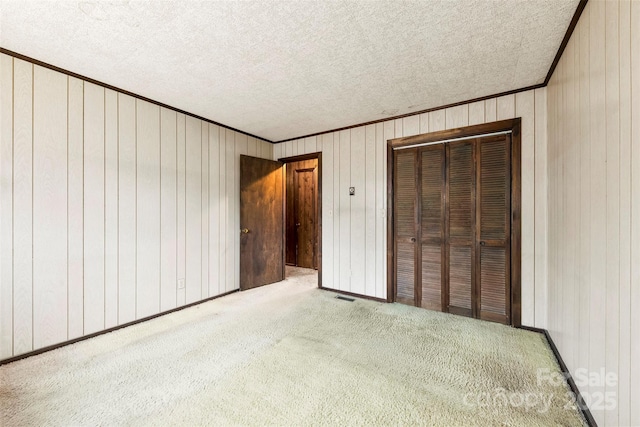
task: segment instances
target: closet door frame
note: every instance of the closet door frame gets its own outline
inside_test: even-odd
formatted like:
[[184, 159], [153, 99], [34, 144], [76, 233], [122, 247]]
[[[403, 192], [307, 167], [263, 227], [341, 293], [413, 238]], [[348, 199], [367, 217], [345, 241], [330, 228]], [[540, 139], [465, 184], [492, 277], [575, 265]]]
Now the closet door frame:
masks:
[[510, 264], [511, 294], [510, 308], [511, 312], [511, 325], [517, 327], [521, 326], [521, 131], [521, 118], [517, 118], [483, 124], [393, 139], [387, 140], [387, 302], [394, 302], [396, 289], [395, 258], [394, 204], [394, 150], [407, 147], [433, 143], [444, 143], [459, 138], [480, 137], [493, 133], [511, 131], [511, 212], [510, 216], [511, 228], [510, 251], [511, 255]]

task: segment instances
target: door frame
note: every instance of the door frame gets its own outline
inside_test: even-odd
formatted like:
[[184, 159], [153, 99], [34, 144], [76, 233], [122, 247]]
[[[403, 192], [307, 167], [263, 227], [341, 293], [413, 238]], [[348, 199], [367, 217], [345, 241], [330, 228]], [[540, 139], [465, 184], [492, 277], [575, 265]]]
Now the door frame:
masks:
[[481, 137], [491, 133], [511, 131], [511, 237], [511, 263], [510, 267], [511, 281], [511, 325], [515, 327], [521, 326], [521, 167], [521, 118], [504, 120], [471, 126], [440, 131], [406, 137], [391, 139], [387, 141], [387, 302], [394, 302], [396, 290], [394, 248], [395, 235], [393, 214], [394, 210], [394, 150], [404, 147], [433, 143], [447, 143], [460, 138]]
[[[286, 168], [286, 163], [291, 163], [299, 161], [317, 159], [317, 175], [318, 179], [317, 186], [317, 241], [318, 247], [317, 258], [318, 288], [322, 288], [322, 152], [316, 152], [312, 153], [280, 158], [276, 160], [284, 164]], [[285, 213], [283, 216], [283, 240], [286, 245], [286, 182], [285, 185], [285, 193], [283, 199], [283, 209]], [[286, 247], [283, 251], [283, 265], [286, 265]]]

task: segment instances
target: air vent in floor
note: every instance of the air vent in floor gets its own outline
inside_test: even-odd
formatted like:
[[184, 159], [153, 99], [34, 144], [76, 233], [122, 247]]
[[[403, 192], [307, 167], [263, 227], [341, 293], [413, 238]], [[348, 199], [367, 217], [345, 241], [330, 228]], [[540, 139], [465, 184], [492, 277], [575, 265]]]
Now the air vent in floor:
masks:
[[346, 301], [353, 302], [355, 301], [355, 299], [347, 297], [340, 295], [338, 295], [334, 298]]

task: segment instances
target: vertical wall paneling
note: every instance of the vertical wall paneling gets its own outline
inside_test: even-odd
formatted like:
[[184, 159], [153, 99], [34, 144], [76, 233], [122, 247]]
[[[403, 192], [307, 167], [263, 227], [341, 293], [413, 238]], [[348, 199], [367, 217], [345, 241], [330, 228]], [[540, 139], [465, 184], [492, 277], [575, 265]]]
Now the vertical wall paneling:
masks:
[[534, 255], [535, 289], [534, 326], [547, 329], [547, 284], [548, 280], [547, 271], [547, 235], [548, 231], [547, 224], [547, 117], [547, 88], [535, 89], [534, 133], [535, 137], [534, 160], [534, 222]]
[[473, 125], [485, 123], [485, 101], [478, 101], [473, 103], [469, 104], [469, 113], [468, 111], [469, 119], [469, 126]]
[[[351, 287], [352, 274], [351, 261], [351, 218], [350, 214], [351, 210], [351, 196], [349, 196], [349, 188], [351, 185], [351, 173], [352, 169], [351, 158], [351, 130], [339, 131], [339, 163], [340, 179], [338, 188], [340, 203], [340, 207], [338, 213], [338, 218], [340, 225], [339, 243], [340, 241], [339, 272], [340, 290], [350, 291]], [[362, 161], [359, 158], [358, 162]]]
[[262, 157], [267, 159], [271, 159], [275, 158], [274, 156], [274, 152], [275, 148], [274, 144], [269, 143], [264, 141], [260, 141], [260, 144], [262, 152]]
[[631, 162], [631, 36], [630, 2], [622, 0], [620, 4], [619, 19], [620, 24], [619, 37], [619, 64], [620, 126], [619, 171], [620, 193], [620, 274], [619, 307], [620, 316], [619, 345], [618, 386], [617, 395], [621, 397], [618, 403], [618, 425], [631, 425], [630, 416], [630, 386], [630, 378], [628, 374], [631, 368], [630, 347], [630, 339], [632, 331], [630, 326], [631, 310], [629, 302], [631, 298]]
[[428, 133], [429, 131], [429, 117], [428, 113], [423, 113], [419, 115], [420, 130], [419, 134]]
[[493, 122], [497, 120], [496, 116], [497, 106], [496, 108], [497, 102], [496, 98], [492, 98], [484, 101], [485, 109], [485, 123]]
[[[620, 304], [619, 297], [620, 275], [620, 83], [619, 44], [619, 1], [607, 1], [605, 8], [605, 82], [606, 146], [606, 187], [607, 223], [606, 234], [607, 238], [606, 255], [606, 313], [619, 313]], [[619, 315], [607, 315], [605, 323], [605, 362], [607, 371], [612, 372], [619, 378], [618, 366], [619, 354]], [[605, 425], [618, 425], [617, 411], [605, 411]], [[618, 396], [618, 385], [607, 384], [605, 391]]]
[[13, 224], [13, 310], [14, 354], [24, 353], [33, 349], [32, 321], [33, 309], [33, 287], [32, 273], [33, 269], [32, 258], [33, 253], [32, 212], [33, 170], [32, 155], [33, 151], [32, 124], [32, 108], [33, 94], [32, 90], [33, 74], [33, 68], [32, 64], [14, 58], [14, 79], [13, 94], [14, 98], [13, 121], [13, 207], [14, 213]]
[[[139, 319], [238, 288], [239, 270], [239, 155], [246, 154], [269, 158], [275, 154], [271, 144], [156, 105], [83, 80], [2, 54], [0, 58], [0, 231], [0, 360]], [[319, 138], [309, 137], [289, 144], [292, 155], [324, 149]], [[362, 258], [360, 280], [364, 290], [364, 234], [367, 226], [362, 220], [355, 243]], [[341, 212], [350, 241], [351, 214], [364, 217], [365, 202], [360, 213]], [[364, 201], [367, 171], [363, 162], [357, 184]], [[358, 157], [365, 157], [364, 135], [358, 149]], [[345, 164], [343, 174], [350, 185], [350, 165]], [[340, 171], [332, 157], [328, 164]], [[331, 170], [328, 180], [340, 175]]]
[[420, 115], [411, 115], [413, 116], [403, 117], [402, 122], [403, 136], [410, 136], [420, 134]]
[[248, 150], [247, 154], [250, 156], [257, 157], [261, 157], [261, 154], [258, 149], [258, 144], [255, 137], [249, 137], [248, 140]]
[[201, 254], [202, 244], [202, 224], [201, 211], [202, 207], [201, 174], [201, 148], [202, 144], [201, 135], [201, 122], [187, 115], [186, 120], [186, 218], [186, 303], [192, 303], [202, 298]]
[[[522, 307], [521, 318], [522, 324], [535, 324], [535, 237], [535, 167], [523, 169], [521, 173], [521, 208], [522, 212], [521, 243], [522, 258], [521, 269], [521, 299], [534, 302], [534, 304], [527, 304]], [[521, 137], [526, 143], [521, 145], [521, 160], [523, 164], [535, 165], [535, 150], [534, 91], [529, 91], [516, 94], [516, 117], [522, 117], [521, 126]]]
[[[446, 113], [444, 109], [442, 110], [438, 110], [429, 112], [429, 132], [434, 132], [444, 130], [446, 125]], [[394, 137], [399, 137], [402, 135], [397, 135]]]
[[201, 250], [201, 283], [202, 289], [201, 294], [201, 298], [205, 298], [209, 297], [209, 215], [209, 124], [205, 122], [201, 122], [202, 127], [201, 132], [201, 189], [202, 193], [201, 216], [202, 227]]
[[[571, 189], [578, 188], [578, 173], [579, 147], [577, 143], [572, 143], [566, 147], [565, 162], [563, 169], [563, 182], [565, 182], [562, 193], [563, 206], [567, 207], [562, 212], [563, 233], [568, 247], [562, 253], [562, 279], [564, 284], [563, 289], [562, 302], [566, 307], [562, 321], [565, 330], [570, 329], [564, 338], [564, 347], [570, 351], [565, 351], [563, 357], [566, 362], [574, 366], [575, 352], [574, 354], [575, 329], [572, 325], [578, 325], [570, 319], [575, 310], [576, 302], [579, 289], [575, 286], [577, 272], [578, 240], [579, 236], [577, 222], [566, 213], [575, 211], [579, 203], [577, 196], [579, 192]], [[575, 142], [577, 137], [576, 90], [577, 79], [573, 78], [576, 72], [575, 59], [575, 37], [572, 37], [567, 47], [564, 71], [565, 80], [570, 83], [566, 85], [563, 94], [563, 106], [566, 116], [565, 138]]]
[[[580, 312], [579, 316], [580, 330], [578, 336], [579, 345], [577, 347], [578, 355], [576, 366], [584, 369], [589, 367], [589, 329], [590, 283], [591, 279], [590, 270], [590, 246], [589, 248], [591, 194], [590, 143], [589, 90], [589, 19], [584, 19], [574, 32], [579, 40], [579, 70], [578, 74], [579, 82], [578, 94], [579, 104], [578, 112], [579, 120], [580, 160], [580, 217], [579, 224], [580, 230], [579, 255], [580, 259], [578, 280], [580, 284], [580, 294], [578, 303]], [[588, 392], [588, 385], [584, 391]]]
[[137, 287], [136, 298], [137, 318], [142, 318], [159, 312], [160, 306], [160, 158], [160, 112], [159, 107], [144, 101], [136, 100], [136, 106], [137, 174], [137, 268]]
[[41, 348], [67, 339], [67, 77], [39, 66], [35, 66], [33, 78], [33, 207], [33, 340], [34, 348]]
[[224, 230], [226, 243], [225, 246], [225, 258], [226, 274], [225, 281], [226, 291], [230, 291], [236, 288], [234, 279], [238, 276], [235, 272], [235, 263], [234, 242], [236, 234], [240, 231], [233, 228], [234, 220], [231, 210], [233, 206], [233, 200], [235, 193], [234, 188], [234, 180], [235, 176], [233, 168], [235, 152], [235, 136], [233, 132], [225, 129], [225, 159], [226, 164], [225, 173], [225, 204], [224, 209], [225, 221], [225, 226]]
[[273, 160], [277, 160], [283, 157], [282, 152], [283, 148], [283, 144], [275, 144], [273, 148]]
[[85, 82], [84, 89], [84, 239], [84, 334], [89, 334], [104, 329], [105, 255], [104, 237], [105, 213], [104, 206], [105, 186], [104, 103], [104, 88], [90, 83]]
[[[382, 150], [382, 161], [384, 173], [384, 185], [380, 190], [383, 195], [384, 201], [384, 211], [383, 220], [381, 221], [384, 228], [382, 229], [383, 235], [382, 239], [384, 243], [383, 249], [384, 251], [383, 276], [384, 280], [383, 285], [384, 297], [389, 298], [392, 296], [387, 295], [387, 264], [386, 260], [387, 240], [387, 218], [389, 206], [387, 204], [387, 166], [388, 162], [387, 141], [396, 137], [393, 124], [393, 123], [389, 121], [383, 123], [382, 136], [382, 146], [380, 147]], [[429, 131], [432, 132], [432, 127], [437, 121], [432, 121], [432, 114], [428, 112], [429, 116]], [[444, 121], [444, 116], [441, 117]]]
[[363, 209], [365, 214], [364, 222], [365, 226], [364, 247], [365, 270], [364, 285], [364, 293], [376, 295], [376, 264], [377, 260], [376, 253], [376, 214], [377, 210], [376, 195], [376, 124], [365, 126], [365, 140], [363, 146], [365, 158], [364, 197]]
[[186, 301], [186, 229], [187, 225], [186, 216], [186, 138], [186, 115], [179, 113], [177, 115], [176, 133], [177, 185], [177, 280], [182, 283], [182, 287], [177, 286], [176, 303], [177, 306], [185, 305]]
[[13, 352], [13, 259], [11, 255], [13, 251], [13, 119], [13, 58], [0, 53], [0, 253], [4, 255], [0, 256], [0, 359], [12, 356]]
[[226, 212], [228, 200], [227, 201], [226, 172], [226, 129], [221, 128], [219, 131], [219, 206], [219, 237], [220, 241], [219, 250], [219, 258], [220, 256], [219, 269], [220, 291], [225, 292], [230, 288], [230, 284], [227, 278], [227, 249], [226, 242], [228, 237], [227, 224], [227, 216]]
[[447, 129], [458, 128], [468, 126], [469, 120], [469, 104], [464, 104], [458, 106], [452, 107], [445, 109], [445, 128]]
[[169, 310], [177, 306], [177, 298], [176, 294], [177, 284], [177, 184], [177, 112], [161, 107], [160, 128], [160, 164], [161, 168], [160, 183], [160, 227], [160, 311]]
[[220, 143], [219, 138], [220, 128], [216, 125], [210, 124], [209, 128], [209, 220], [209, 266], [208, 289], [208, 296], [216, 295], [221, 293], [220, 284], [220, 231], [219, 227], [220, 217], [220, 186], [219, 163]]
[[513, 118], [515, 117], [515, 95], [511, 94], [497, 98], [496, 103], [497, 103], [496, 108], [497, 113], [496, 119], [501, 120]]
[[[617, 378], [615, 382], [578, 385], [591, 398], [591, 411], [599, 425], [635, 425], [640, 423], [640, 412], [633, 403], [640, 383], [640, 370], [631, 362], [640, 356], [636, 331], [640, 328], [639, 304], [638, 243], [637, 198], [640, 186], [635, 170], [640, 170], [637, 154], [640, 150], [636, 122], [639, 93], [634, 83], [640, 75], [639, 45], [640, 9], [635, 2], [614, 0], [588, 2], [547, 89], [548, 125], [548, 187], [549, 191], [548, 220], [548, 323], [550, 331], [570, 371], [585, 367], [592, 375], [604, 372]], [[598, 405], [598, 396], [615, 399], [615, 408], [602, 409], [608, 405]], [[536, 250], [539, 243], [536, 235]]]
[[406, 136], [404, 135], [403, 124], [403, 119], [395, 119], [394, 122], [394, 127], [395, 135], [398, 137]]
[[[640, 335], [636, 332], [640, 330], [640, 173], [635, 173], [640, 170], [640, 84], [631, 84], [631, 160], [632, 179], [631, 202], [631, 291], [630, 306], [631, 316], [629, 328], [631, 354], [629, 359], [633, 361], [640, 360]], [[631, 2], [631, 82], [640, 82], [640, 2]], [[630, 379], [630, 389], [628, 398], [629, 402], [637, 402], [631, 398], [640, 395], [640, 365], [636, 362], [631, 364]], [[630, 407], [630, 424], [640, 425], [640, 405], [635, 404]]]
[[[376, 250], [375, 267], [375, 296], [379, 298], [386, 298], [386, 182], [387, 178], [386, 173], [386, 142], [384, 138], [384, 125], [378, 122], [375, 126], [375, 221], [375, 246]], [[423, 128], [423, 124], [428, 127], [428, 115], [421, 113], [421, 132]]]
[[[605, 108], [605, 4], [601, 2], [593, 2], [588, 4], [590, 21], [590, 85], [591, 153], [591, 165], [592, 181], [590, 244], [591, 252], [590, 274], [591, 278], [590, 323], [590, 349], [589, 372], [597, 372], [605, 368], [605, 339], [606, 265], [606, 213], [606, 170], [607, 152], [606, 147]], [[601, 410], [592, 412], [598, 424], [604, 424], [603, 414]], [[604, 393], [604, 388], [595, 386], [590, 388], [591, 393]], [[549, 111], [550, 116], [556, 111]], [[552, 187], [554, 182], [548, 183]]]
[[335, 288], [334, 265], [333, 253], [334, 249], [333, 233], [334, 223], [334, 207], [333, 203], [334, 191], [333, 187], [334, 183], [333, 177], [334, 173], [334, 151], [333, 132], [319, 136], [321, 140], [323, 154], [322, 163], [322, 213], [324, 217], [322, 223], [322, 242], [323, 246], [322, 263], [323, 286], [329, 288]]
[[105, 211], [105, 328], [112, 327], [118, 325], [118, 201], [118, 96], [117, 92], [106, 89], [105, 94], [105, 197], [104, 201]]
[[341, 225], [340, 215], [341, 205], [341, 194], [340, 190], [341, 186], [340, 177], [340, 154], [341, 150], [340, 137], [340, 132], [332, 132], [333, 148], [333, 154], [334, 158], [333, 163], [333, 229], [334, 233], [333, 238], [334, 245], [332, 250], [334, 271], [333, 274], [333, 284], [335, 289], [340, 289], [341, 281], [340, 269], [341, 263], [340, 261], [341, 239], [340, 229]]
[[136, 319], [136, 236], [137, 232], [136, 215], [137, 198], [136, 193], [137, 166], [136, 161], [137, 152], [136, 147], [136, 100], [128, 95], [118, 94], [118, 248], [118, 324], [127, 323]]
[[[555, 134], [551, 135], [552, 131], [556, 130], [555, 121], [552, 117], [547, 116], [548, 124], [547, 131], [548, 135], [547, 148], [547, 160], [548, 180], [550, 182], [555, 173], [556, 162], [549, 161], [554, 157], [556, 146], [553, 142], [555, 139]], [[548, 104], [547, 108], [549, 112], [556, 103], [557, 90], [553, 90], [557, 85], [557, 79], [552, 78], [548, 84], [547, 99]], [[555, 252], [555, 245], [550, 244], [553, 243], [549, 239], [547, 243], [548, 251], [548, 270], [553, 271], [556, 265]], [[547, 330], [552, 331], [552, 319], [549, 314], [553, 308], [554, 302], [548, 298], [547, 311]], [[555, 222], [552, 217], [556, 210], [549, 209], [547, 214], [549, 221], [548, 226], [549, 234], [555, 232]], [[554, 204], [555, 189], [548, 188], [548, 205], [551, 206]], [[547, 276], [548, 283], [547, 291], [549, 294], [551, 288], [550, 279], [550, 274], [548, 271]]]
[[318, 137], [315, 136], [311, 137], [305, 138], [304, 147], [304, 152], [307, 153], [313, 153], [317, 151], [317, 138]]
[[350, 158], [359, 160], [360, 161], [351, 163], [350, 172], [350, 186], [355, 187], [356, 192], [354, 196], [348, 196], [350, 199], [350, 258], [351, 272], [350, 291], [361, 294], [366, 294], [366, 285], [365, 281], [366, 267], [365, 261], [366, 251], [366, 220], [365, 203], [367, 195], [366, 180], [366, 168], [367, 164], [365, 140], [366, 127], [358, 127], [350, 130]]

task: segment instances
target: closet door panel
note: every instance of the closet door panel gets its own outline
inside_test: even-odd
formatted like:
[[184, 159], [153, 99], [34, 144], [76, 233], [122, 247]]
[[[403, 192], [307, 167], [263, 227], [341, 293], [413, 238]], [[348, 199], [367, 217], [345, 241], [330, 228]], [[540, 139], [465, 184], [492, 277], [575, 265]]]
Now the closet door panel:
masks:
[[447, 178], [448, 229], [447, 227], [448, 259], [448, 311], [454, 313], [469, 316], [474, 316], [473, 293], [475, 278], [474, 262], [475, 258], [475, 216], [476, 212], [474, 140], [447, 144], [448, 159]]
[[421, 154], [421, 183], [420, 187], [421, 205], [420, 215], [421, 241], [421, 307], [436, 310], [442, 310], [443, 267], [446, 263], [445, 253], [442, 249], [444, 241], [445, 212], [444, 204], [445, 164], [445, 152], [443, 143], [422, 149]]
[[416, 173], [416, 150], [408, 150], [395, 153], [395, 176], [394, 189], [395, 199], [394, 226], [395, 230], [396, 262], [395, 270], [396, 274], [396, 301], [407, 304], [415, 305], [415, 286], [417, 273], [416, 268], [416, 230], [417, 206], [416, 202], [417, 196]]
[[478, 227], [478, 261], [479, 280], [478, 287], [479, 291], [478, 306], [480, 318], [509, 324], [510, 318], [509, 308], [510, 292], [510, 196], [511, 192], [510, 161], [510, 135], [500, 135], [479, 140], [477, 149], [479, 153], [478, 166], [478, 215], [477, 219]]

